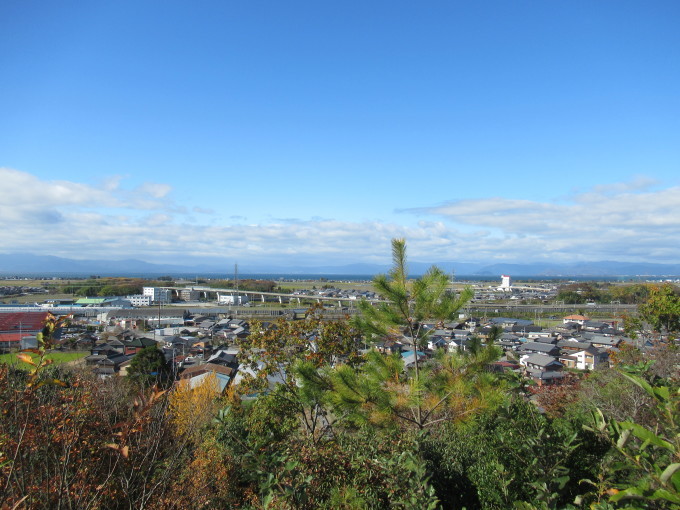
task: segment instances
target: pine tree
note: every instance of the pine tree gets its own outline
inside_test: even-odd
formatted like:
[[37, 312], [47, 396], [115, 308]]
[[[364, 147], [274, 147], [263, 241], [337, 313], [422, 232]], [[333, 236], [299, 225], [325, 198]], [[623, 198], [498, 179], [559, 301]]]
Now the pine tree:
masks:
[[359, 426], [369, 424], [380, 426], [409, 426], [421, 430], [441, 422], [462, 418], [498, 400], [500, 387], [496, 384], [496, 378], [485, 370], [486, 366], [498, 356], [498, 349], [487, 345], [474, 354], [443, 353], [424, 364], [418, 358], [418, 349], [423, 347], [432, 329], [425, 327], [426, 323], [441, 323], [452, 320], [472, 296], [470, 288], [457, 295], [450, 291], [450, 281], [447, 275], [437, 267], [433, 267], [420, 278], [410, 281], [407, 277], [405, 240], [396, 238], [392, 243], [393, 267], [389, 274], [377, 276], [373, 284], [385, 300], [374, 306], [363, 300], [360, 305], [361, 316], [355, 320], [355, 325], [376, 340], [396, 335], [404, 335], [413, 347], [415, 358], [414, 370], [407, 370], [400, 355], [387, 356], [373, 350], [368, 353], [364, 364], [356, 367], [345, 365], [320, 370], [308, 363], [299, 363], [297, 369], [303, 392], [326, 392], [326, 399], [337, 418]]

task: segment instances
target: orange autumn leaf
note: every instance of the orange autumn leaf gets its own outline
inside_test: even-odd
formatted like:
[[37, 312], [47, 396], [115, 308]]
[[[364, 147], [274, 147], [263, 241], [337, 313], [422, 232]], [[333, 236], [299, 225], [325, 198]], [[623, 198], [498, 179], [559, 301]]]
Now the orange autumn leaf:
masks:
[[36, 366], [36, 363], [35, 363], [30, 355], [22, 353], [16, 355], [19, 360], [23, 362], [31, 365]]

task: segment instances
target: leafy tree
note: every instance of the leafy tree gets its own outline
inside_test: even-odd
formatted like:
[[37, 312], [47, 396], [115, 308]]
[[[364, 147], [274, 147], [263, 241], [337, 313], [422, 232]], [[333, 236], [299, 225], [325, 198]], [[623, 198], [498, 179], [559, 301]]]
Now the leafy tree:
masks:
[[423, 440], [422, 453], [432, 474], [431, 482], [436, 489], [436, 493], [445, 508], [510, 508], [522, 501], [531, 502], [542, 508], [563, 508], [582, 492], [580, 479], [597, 475], [601, 457], [607, 449], [607, 445], [599, 441], [596, 435], [582, 430], [580, 426], [570, 427], [539, 412], [534, 405], [521, 398], [512, 398], [504, 405], [481, 414], [474, 423], [469, 425], [449, 424], [436, 430]]
[[634, 284], [630, 285], [624, 285], [612, 287], [610, 290], [611, 298], [624, 304], [640, 304], [644, 302], [648, 299], [650, 289], [650, 285], [646, 284]]
[[214, 374], [208, 374], [202, 382], [195, 387], [191, 387], [188, 381], [182, 379], [169, 394], [169, 403], [168, 410], [171, 424], [175, 426], [175, 432], [178, 437], [187, 438], [198, 444], [202, 432], [215, 416], [221, 403], [219, 384]]
[[239, 459], [234, 457], [229, 448], [215, 438], [214, 428], [208, 430], [191, 457], [185, 459], [181, 466], [181, 471], [166, 492], [160, 493], [151, 508], [163, 509], [174, 508], [180, 509], [201, 507], [206, 508], [242, 508], [247, 499], [247, 489], [239, 475]]
[[650, 325], [655, 333], [671, 338], [675, 338], [680, 331], [680, 293], [675, 286], [669, 284], [665, 284], [661, 286], [655, 286], [650, 289], [649, 297], [646, 302], [638, 307], [638, 311], [641, 319]]
[[458, 297], [449, 290], [450, 280], [449, 276], [434, 265], [420, 279], [408, 280], [405, 239], [393, 239], [392, 244], [392, 252], [393, 266], [388, 275], [379, 275], [374, 278], [373, 284], [376, 290], [385, 300], [376, 306], [363, 299], [359, 304], [360, 315], [355, 321], [356, 325], [366, 333], [381, 338], [394, 334], [405, 334], [415, 346], [422, 347], [430, 331], [424, 328], [426, 321], [447, 321], [456, 318], [456, 314], [473, 296], [472, 289], [466, 288]]
[[164, 386], [170, 382], [172, 376], [170, 367], [163, 354], [157, 347], [152, 345], [142, 349], [132, 358], [127, 373], [129, 378], [142, 387], [148, 387], [157, 384]]
[[610, 301], [611, 297], [606, 289], [601, 288], [601, 284], [590, 282], [580, 282], [561, 286], [556, 299], [564, 301], [567, 304], [583, 304], [589, 301], [604, 303]]
[[643, 391], [653, 401], [652, 422], [644, 424], [635, 419], [621, 420], [607, 418], [599, 408], [593, 412], [594, 424], [590, 429], [600, 433], [610, 442], [615, 453], [606, 467], [604, 479], [600, 484], [591, 483], [596, 486], [604, 485], [610, 502], [625, 505], [634, 501], [637, 508], [677, 508], [680, 503], [680, 391], [677, 381], [656, 379], [651, 382], [646, 379], [648, 365], [642, 364], [635, 367], [628, 367], [622, 373], [624, 377]]
[[[274, 441], [268, 441], [262, 433], [267, 424], [260, 423], [264, 417], [256, 408], [262, 396], [255, 401], [255, 405], [236, 405], [219, 416], [217, 437], [228, 453], [234, 468], [226, 483], [239, 484], [241, 495], [248, 498], [248, 506], [259, 508], [293, 508], [312, 509], [359, 508], [386, 509], [395, 507], [416, 509], [437, 508], [437, 499], [422, 462], [418, 460], [410, 441], [373, 432], [348, 435], [340, 434], [335, 441], [316, 443], [288, 432], [280, 434], [286, 427], [285, 420], [279, 419], [273, 426]], [[277, 403], [266, 396], [267, 406]], [[242, 503], [232, 506], [246, 506]]]
[[[131, 406], [121, 378], [113, 378], [107, 381], [95, 380], [59, 367], [51, 366], [39, 371], [35, 385], [27, 386], [32, 376], [22, 371], [0, 367], [0, 399], [3, 403], [3, 411], [0, 415], [0, 499], [4, 508], [143, 508], [174, 481], [185, 451], [183, 444], [174, 441], [167, 424], [164, 406], [166, 399], [158, 398], [163, 392], [139, 395]], [[48, 384], [52, 380], [64, 381], [64, 385]]]
[[577, 292], [569, 290], [560, 290], [556, 298], [557, 300], [564, 301], [565, 304], [586, 304], [586, 298]]
[[639, 387], [623, 376], [619, 369], [603, 368], [592, 372], [579, 381], [577, 385], [558, 386], [550, 389], [541, 388], [538, 399], [542, 404], [551, 393], [561, 393], [571, 386], [571, 390], [560, 400], [549, 408], [562, 410], [561, 414], [574, 420], [583, 421], [596, 409], [601, 410], [608, 417], [619, 420], [634, 420], [640, 423], [649, 423], [651, 418], [650, 414], [651, 400]]
[[[110, 496], [109, 490], [98, 491], [97, 487], [110, 471], [113, 456], [103, 447], [102, 424], [105, 420], [103, 410], [98, 404], [97, 389], [93, 384], [74, 377], [53, 366], [41, 369], [34, 378], [21, 371], [0, 366], [0, 397], [3, 403], [3, 411], [0, 415], [0, 499], [9, 508], [82, 508], [98, 505], [102, 497]], [[64, 387], [41, 383], [51, 379], [64, 381]]]
[[[312, 392], [302, 393], [294, 377], [294, 367], [296, 363], [304, 361], [316, 368], [326, 364], [344, 361], [354, 365], [358, 360], [358, 332], [345, 320], [323, 320], [323, 307], [315, 306], [310, 309], [303, 320], [291, 320], [281, 319], [272, 325], [266, 326], [260, 322], [254, 321], [251, 326], [251, 333], [248, 338], [240, 341], [242, 363], [254, 371], [250, 374], [246, 374], [237, 391], [241, 394], [271, 392], [271, 398], [283, 401], [279, 403], [296, 413], [305, 432], [316, 441], [324, 438], [331, 426], [318, 395]], [[277, 386], [276, 391], [270, 391], [273, 385]]]

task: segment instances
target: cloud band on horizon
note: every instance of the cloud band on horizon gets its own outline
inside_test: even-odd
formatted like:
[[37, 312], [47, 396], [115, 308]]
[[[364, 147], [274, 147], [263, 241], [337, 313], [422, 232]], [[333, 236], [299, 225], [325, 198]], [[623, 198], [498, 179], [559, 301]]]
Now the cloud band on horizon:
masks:
[[129, 190], [121, 186], [125, 179], [115, 175], [95, 185], [59, 180], [47, 181], [20, 170], [0, 168], [0, 226], [4, 253], [31, 252], [74, 258], [139, 258], [151, 262], [199, 263], [204, 259], [251, 260], [259, 263], [287, 261], [312, 264], [385, 263], [391, 237], [406, 237], [412, 261], [574, 261], [607, 260], [677, 263], [680, 244], [680, 187], [653, 188], [654, 182], [646, 178], [620, 183], [607, 183], [562, 198], [539, 201], [506, 198], [460, 199], [433, 206], [406, 208], [400, 211], [420, 220], [400, 224], [385, 220], [355, 222], [323, 218], [323, 211], [310, 211], [309, 217], [248, 224], [248, 217], [220, 216], [215, 204], [202, 204], [198, 198], [186, 197], [178, 204], [168, 183], [147, 183]]

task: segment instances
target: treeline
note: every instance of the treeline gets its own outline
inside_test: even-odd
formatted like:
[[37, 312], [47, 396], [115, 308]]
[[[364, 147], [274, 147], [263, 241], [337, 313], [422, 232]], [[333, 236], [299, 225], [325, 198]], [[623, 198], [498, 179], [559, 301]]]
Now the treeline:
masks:
[[[655, 284], [642, 283], [621, 285], [609, 283], [595, 282], [581, 282], [560, 286], [556, 299], [562, 301], [566, 304], [585, 304], [589, 302], [604, 304], [615, 302], [622, 304], [640, 304], [645, 302], [649, 298], [650, 290], [654, 288]], [[680, 289], [676, 286], [671, 286], [676, 294], [680, 296]]]
[[77, 281], [73, 281], [63, 286], [59, 287], [59, 292], [84, 297], [94, 297], [123, 296], [141, 294], [144, 286], [167, 286], [168, 283], [163, 281], [154, 281], [138, 278], [112, 277], [100, 277]]
[[[277, 283], [271, 280], [243, 279], [244, 280], [238, 279], [238, 288], [245, 291], [266, 292], [273, 292], [277, 287]], [[232, 289], [236, 287], [236, 284], [234, 280], [199, 280], [199, 283], [209, 286], [211, 288], [228, 288]]]
[[112, 278], [105, 278], [89, 279], [70, 283], [59, 288], [60, 292], [77, 296], [90, 297], [121, 296], [137, 294], [141, 294], [143, 287], [153, 285], [148, 281], [143, 279], [133, 278]]

